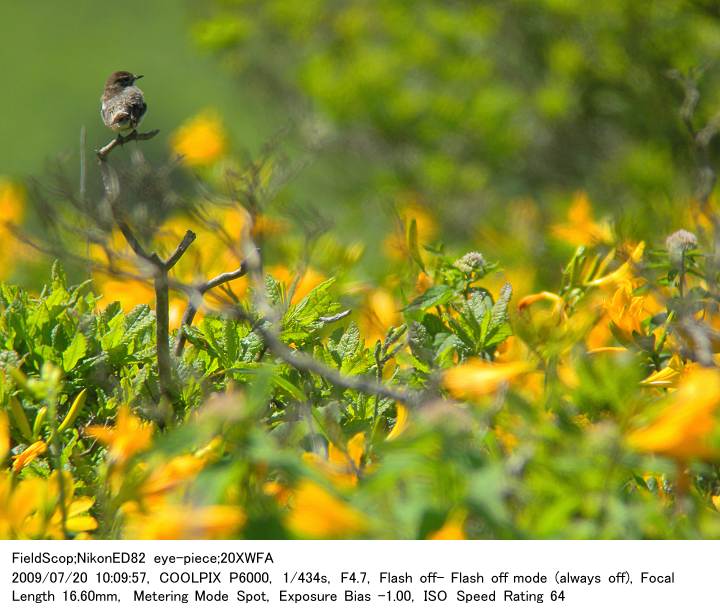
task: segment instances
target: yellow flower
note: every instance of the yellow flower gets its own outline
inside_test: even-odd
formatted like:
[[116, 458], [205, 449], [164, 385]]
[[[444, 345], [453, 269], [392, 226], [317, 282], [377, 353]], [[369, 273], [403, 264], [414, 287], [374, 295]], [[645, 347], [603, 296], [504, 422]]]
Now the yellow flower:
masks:
[[663, 388], [674, 387], [677, 385], [678, 381], [685, 369], [679, 356], [675, 355], [669, 361], [667, 366], [659, 370], [654, 371], [651, 375], [641, 381], [641, 385], [652, 387], [659, 387]]
[[164, 504], [145, 510], [138, 508], [127, 507], [125, 511], [127, 518], [124, 528], [123, 537], [127, 539], [156, 540], [214, 539], [232, 538], [245, 525], [246, 515], [240, 507], [228, 505], [217, 505], [197, 507], [190, 505], [179, 505]]
[[118, 411], [115, 428], [104, 426], [91, 426], [86, 429], [86, 434], [97, 439], [108, 446], [108, 456], [111, 461], [123, 464], [137, 453], [146, 449], [151, 443], [153, 431], [153, 425], [142, 421], [133, 414], [127, 406], [122, 406]]
[[21, 453], [13, 457], [13, 463], [12, 468], [13, 472], [18, 472], [40, 455], [44, 454], [47, 450], [47, 446], [45, 442], [40, 440], [29, 446]]
[[0, 275], [7, 276], [15, 267], [21, 258], [29, 255], [26, 245], [19, 241], [7, 226], [8, 224], [19, 225], [23, 221], [25, 206], [25, 194], [20, 186], [8, 180], [0, 178], [0, 241], [4, 249], [0, 252]]
[[631, 251], [629, 259], [616, 270], [608, 274], [587, 283], [588, 286], [603, 287], [614, 284], [620, 284], [624, 282], [632, 282], [636, 280], [635, 264], [639, 263], [643, 256], [645, 247], [645, 242], [639, 242]]
[[413, 220], [415, 221], [417, 234], [417, 242], [419, 250], [423, 252], [422, 246], [431, 242], [437, 233], [437, 225], [431, 213], [421, 205], [411, 200], [409, 204], [401, 208], [399, 227], [384, 240], [384, 253], [393, 260], [400, 261], [410, 259], [411, 257], [407, 239], [407, 232]]
[[605, 221], [599, 223], [594, 220], [591, 204], [586, 193], [578, 191], [568, 211], [568, 224], [555, 224], [551, 229], [552, 235], [574, 245], [583, 245], [590, 246], [602, 243], [610, 243], [612, 239], [612, 234], [609, 224]]
[[6, 179], [0, 178], [0, 224], [12, 223], [16, 225], [20, 224], [23, 219], [25, 207], [25, 196], [20, 186]]
[[510, 381], [533, 370], [533, 364], [523, 361], [517, 361], [503, 364], [490, 362], [478, 359], [472, 359], [463, 364], [447, 370], [443, 376], [443, 384], [453, 397], [461, 399], [474, 398], [493, 393]]
[[656, 418], [648, 426], [637, 429], [628, 436], [628, 444], [637, 451], [662, 455], [683, 461], [693, 459], [720, 460], [720, 449], [712, 445], [711, 438], [718, 427], [716, 413], [720, 400], [720, 373], [714, 368], [697, 368], [681, 379], [677, 390], [668, 400]]
[[[20, 481], [16, 486], [8, 473], [0, 474], [0, 538], [17, 539], [64, 539], [60, 501], [59, 474], [55, 471], [46, 478], [34, 477]], [[64, 471], [63, 476], [65, 496], [65, 506], [67, 518], [66, 530], [71, 533], [83, 533], [94, 530], [97, 526], [96, 520], [88, 513], [94, 502], [90, 497], [74, 497], [75, 488], [72, 475]]]
[[398, 325], [401, 319], [399, 308], [392, 294], [381, 288], [369, 291], [366, 301], [359, 318], [360, 329], [368, 346], [372, 345], [378, 340], [384, 339], [390, 327]]
[[343, 538], [359, 534], [367, 528], [367, 523], [363, 515], [345, 503], [329, 493], [317, 484], [308, 480], [303, 480], [294, 492], [291, 510], [286, 520], [288, 526], [292, 532], [298, 535], [314, 538]]
[[467, 514], [463, 511], [457, 511], [451, 513], [441, 528], [429, 534], [427, 538], [431, 540], [464, 540], [467, 538], [464, 530], [464, 525]]
[[559, 315], [564, 305], [563, 298], [553, 293], [545, 291], [541, 291], [541, 292], [529, 295], [524, 297], [519, 301], [517, 306], [518, 310], [524, 310], [531, 305], [540, 301], [548, 301], [552, 303]]
[[150, 475], [143, 483], [141, 490], [142, 496], [155, 496], [173, 489], [193, 478], [201, 471], [205, 464], [204, 460], [192, 454], [185, 454], [173, 458], [167, 462], [153, 469]]
[[347, 442], [346, 452], [330, 443], [328, 447], [328, 459], [324, 460], [318, 454], [310, 452], [303, 453], [303, 460], [327, 476], [337, 487], [351, 487], [357, 485], [359, 472], [361, 468], [362, 457], [365, 451], [365, 436], [364, 432], [358, 432]]
[[7, 411], [3, 410], [0, 413], [0, 463], [3, 463], [10, 450], [11, 444], [10, 439], [9, 420]]
[[269, 481], [263, 484], [262, 490], [264, 494], [275, 499], [278, 504], [283, 507], [287, 505], [292, 494], [291, 490], [287, 486], [280, 482], [276, 481]]
[[409, 414], [405, 405], [401, 404], [396, 404], [396, 420], [394, 426], [388, 434], [386, 438], [387, 441], [392, 441], [396, 439], [407, 429], [409, 421]]
[[606, 313], [608, 317], [617, 328], [629, 337], [634, 332], [643, 333], [642, 321], [653, 314], [647, 307], [646, 296], [639, 296], [633, 295], [630, 284], [621, 284], [613, 295], [611, 300], [605, 307]]
[[211, 110], [206, 110], [197, 115], [175, 131], [171, 139], [171, 148], [177, 155], [182, 157], [182, 162], [187, 165], [192, 166], [210, 165], [223, 156], [227, 148], [227, 140], [223, 126], [218, 114]]
[[[307, 268], [297, 282], [290, 303], [295, 304], [302, 300], [311, 291], [319, 284], [327, 278], [320, 273], [312, 268]], [[284, 265], [276, 265], [268, 268], [268, 272], [277, 280], [285, 285], [286, 290], [289, 291], [296, 278], [296, 274], [292, 272]]]

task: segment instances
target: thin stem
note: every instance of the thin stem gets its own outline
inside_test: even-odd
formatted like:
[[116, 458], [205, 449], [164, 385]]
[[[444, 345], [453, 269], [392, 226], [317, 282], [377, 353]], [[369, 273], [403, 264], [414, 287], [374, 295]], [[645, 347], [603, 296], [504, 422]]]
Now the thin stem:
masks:
[[156, 272], [154, 279], [154, 286], [156, 298], [156, 342], [159, 384], [162, 395], [167, 396], [171, 401], [173, 398], [173, 388], [169, 350], [169, 294], [168, 273], [165, 268], [159, 268]]

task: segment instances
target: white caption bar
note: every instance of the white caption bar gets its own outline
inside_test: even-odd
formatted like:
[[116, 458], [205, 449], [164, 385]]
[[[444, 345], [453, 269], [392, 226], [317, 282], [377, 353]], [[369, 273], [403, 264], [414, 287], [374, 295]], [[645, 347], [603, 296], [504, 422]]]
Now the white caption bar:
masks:
[[607, 614], [609, 609], [621, 614], [639, 610], [656, 615], [686, 613], [693, 608], [706, 608], [716, 602], [714, 555], [718, 547], [717, 542], [639, 541], [473, 541], [459, 542], [409, 541], [171, 541], [165, 542], [117, 541], [78, 542], [4, 541], [0, 543], [0, 610], [6, 614], [127, 614], [190, 614], [199, 609], [211, 609], [214, 616], [225, 614], [274, 614], [287, 610], [296, 615], [376, 612], [382, 614], [437, 614], [439, 609], [454, 614]]

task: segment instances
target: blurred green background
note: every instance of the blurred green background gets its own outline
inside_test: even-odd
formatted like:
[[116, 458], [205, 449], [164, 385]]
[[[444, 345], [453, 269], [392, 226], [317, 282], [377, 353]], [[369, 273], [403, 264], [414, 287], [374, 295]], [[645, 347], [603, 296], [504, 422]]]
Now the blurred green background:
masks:
[[[428, 208], [443, 229], [442, 239], [461, 248], [478, 248], [507, 265], [529, 258], [564, 258], [570, 248], [549, 246], [541, 239], [522, 253], [487, 245], [488, 229], [508, 233], [508, 203], [529, 198], [536, 204], [541, 224], [560, 220], [574, 191], [586, 189], [597, 212], [613, 213], [620, 236], [671, 231], [678, 223], [677, 211], [692, 193], [694, 164], [687, 134], [677, 115], [683, 92], [666, 72], [705, 66], [698, 126], [716, 114], [720, 100], [720, 5], [710, 0], [609, 0], [600, 4], [573, 0], [433, 1], [233, 0], [126, 0], [119, 8], [92, 0], [40, 1], [0, 3], [4, 96], [0, 98], [0, 174], [21, 178], [44, 173], [47, 163], [62, 155], [71, 169], [78, 159], [80, 126], [86, 126], [89, 149], [105, 143], [110, 136], [99, 120], [98, 101], [106, 75], [119, 68], [147, 75], [141, 83], [150, 106], [144, 127], [162, 129], [163, 138], [142, 145], [150, 157], [166, 158], [169, 134], [186, 119], [208, 106], [220, 111], [235, 151], [251, 158], [278, 135], [302, 171], [292, 176], [283, 199], [328, 214], [343, 240], [363, 239], [371, 248], [382, 245], [394, 208], [410, 202]], [[367, 250], [367, 267], [381, 270], [382, 250]]]

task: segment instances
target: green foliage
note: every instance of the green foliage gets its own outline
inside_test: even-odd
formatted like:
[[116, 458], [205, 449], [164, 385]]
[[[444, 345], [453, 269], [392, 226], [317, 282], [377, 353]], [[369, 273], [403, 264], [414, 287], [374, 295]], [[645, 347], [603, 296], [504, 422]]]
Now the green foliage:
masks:
[[[585, 187], [602, 202], [618, 207], [668, 193], [679, 175], [665, 170], [691, 167], [685, 130], [676, 117], [683, 92], [667, 76], [668, 70], [704, 66], [717, 56], [720, 25], [717, 13], [708, 3], [677, 0], [662, 2], [613, 0], [599, 4], [579, 0], [530, 2], [523, 0], [490, 3], [419, 1], [361, 2], [254, 0], [230, 3], [212, 0], [194, 29], [199, 45], [236, 60], [233, 65], [244, 78], [261, 75], [274, 90], [309, 99], [334, 125], [372, 142], [382, 163], [375, 168], [378, 185], [414, 189], [442, 208], [445, 219], [459, 234], [467, 230], [468, 210], [480, 201], [503, 206], [508, 197], [541, 194], [552, 200], [558, 189]], [[718, 71], [708, 70], [702, 114], [709, 118], [717, 104]]]

